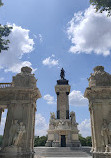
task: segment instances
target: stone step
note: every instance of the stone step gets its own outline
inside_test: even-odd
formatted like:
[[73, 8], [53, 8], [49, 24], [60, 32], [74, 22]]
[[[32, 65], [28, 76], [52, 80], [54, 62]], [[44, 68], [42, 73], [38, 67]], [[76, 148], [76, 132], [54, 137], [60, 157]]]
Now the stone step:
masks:
[[[59, 147], [36, 147], [35, 149], [34, 147], [36, 154], [37, 155], [45, 157], [89, 157], [90, 155], [90, 148], [79, 148], [80, 147], [76, 148], [64, 147], [65, 148], [61, 147], [63, 148]], [[89, 151], [87, 150], [89, 149]]]
[[88, 156], [88, 154], [84, 152], [70, 152], [68, 153], [64, 152], [66, 153], [62, 152], [54, 153], [55, 152], [51, 152], [47, 153], [40, 153], [43, 155], [48, 155], [52, 156], [56, 155], [54, 156], [58, 155], [61, 156], [59, 155], [66, 156], [70, 156], [68, 155], [72, 156], [75, 155], [76, 157], [79, 153], [80, 156], [85, 155], [83, 156]]
[[34, 148], [42, 151], [76, 151], [85, 150], [89, 150], [90, 152], [91, 148], [92, 147], [36, 147]]

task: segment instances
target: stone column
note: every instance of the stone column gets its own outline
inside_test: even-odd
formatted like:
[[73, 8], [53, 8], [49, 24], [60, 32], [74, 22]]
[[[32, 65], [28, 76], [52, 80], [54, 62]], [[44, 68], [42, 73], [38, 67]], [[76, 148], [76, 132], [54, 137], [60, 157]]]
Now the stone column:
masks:
[[93, 157], [96, 158], [107, 158], [111, 157], [111, 75], [104, 71], [104, 67], [100, 66], [98, 66], [94, 68], [94, 72], [89, 79], [89, 86], [90, 87], [86, 88], [85, 95], [89, 100], [89, 106], [91, 122], [92, 140], [92, 147]]
[[60, 119], [69, 119], [69, 101], [68, 96], [70, 92], [70, 86], [68, 85], [68, 81], [66, 80], [58, 80], [57, 83], [56, 87], [55, 85], [55, 89], [57, 96], [57, 118]]

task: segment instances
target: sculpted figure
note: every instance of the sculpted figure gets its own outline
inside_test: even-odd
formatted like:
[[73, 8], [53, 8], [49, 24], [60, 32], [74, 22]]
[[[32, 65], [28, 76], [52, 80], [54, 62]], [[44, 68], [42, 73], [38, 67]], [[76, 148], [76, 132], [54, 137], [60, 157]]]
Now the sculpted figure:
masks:
[[54, 120], [55, 118], [55, 113], [53, 112], [54, 113], [50, 113], [50, 120]]
[[55, 113], [53, 112], [54, 113], [50, 113], [50, 128], [54, 128], [55, 124], [55, 120], [54, 122], [55, 118]]
[[14, 145], [14, 138], [17, 134], [17, 132], [19, 128], [18, 120], [14, 120], [14, 122], [12, 122], [12, 123], [9, 134], [10, 135], [8, 145], [11, 146], [9, 145]]
[[58, 126], [59, 129], [61, 129], [63, 124], [63, 122], [64, 121], [60, 120]]
[[26, 129], [25, 131], [25, 125], [24, 127], [23, 122], [20, 122], [19, 128], [16, 135], [15, 134], [14, 141], [14, 145], [19, 146], [19, 145], [24, 133], [25, 133]]
[[65, 72], [63, 68], [62, 67], [60, 75], [61, 79], [65, 79]]
[[22, 138], [24, 133], [25, 133], [25, 125], [24, 127], [23, 122], [20, 122], [20, 124], [18, 124], [18, 120], [14, 120], [14, 122], [12, 122], [12, 126], [11, 126], [9, 134], [10, 134], [9, 141], [8, 145], [11, 146], [9, 145], [18, 146]]
[[70, 111], [71, 123], [72, 124], [76, 124], [75, 114], [76, 113], [72, 111], [71, 113]]
[[108, 131], [109, 141], [110, 146], [111, 144], [111, 121], [108, 125]]
[[102, 143], [106, 150], [107, 149], [108, 151], [109, 138], [108, 131], [108, 127], [107, 122], [104, 118], [101, 131], [102, 141]]
[[60, 120], [58, 124], [58, 129], [65, 129], [66, 127], [66, 122], [62, 120]]

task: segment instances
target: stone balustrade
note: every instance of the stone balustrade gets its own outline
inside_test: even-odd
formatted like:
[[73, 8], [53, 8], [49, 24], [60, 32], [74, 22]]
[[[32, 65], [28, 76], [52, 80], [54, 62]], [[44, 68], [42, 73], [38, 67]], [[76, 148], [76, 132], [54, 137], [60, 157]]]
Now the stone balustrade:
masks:
[[0, 83], [0, 88], [2, 88], [13, 87], [12, 83]]

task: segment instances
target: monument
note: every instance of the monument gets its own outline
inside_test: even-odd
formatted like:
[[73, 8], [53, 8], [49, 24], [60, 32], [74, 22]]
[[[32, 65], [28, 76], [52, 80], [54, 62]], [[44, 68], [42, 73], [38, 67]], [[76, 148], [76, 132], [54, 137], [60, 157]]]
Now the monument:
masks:
[[75, 116], [75, 112], [70, 112], [70, 115], [69, 112], [69, 101], [70, 85], [68, 84], [68, 80], [65, 79], [65, 72], [63, 68], [62, 67], [60, 75], [61, 79], [59, 80], [57, 80], [57, 84], [55, 87], [55, 91], [57, 95], [57, 116], [56, 118], [55, 113], [50, 113], [50, 120], [48, 134], [48, 139], [46, 143], [46, 146], [51, 147], [78, 147], [80, 146], [80, 142], [78, 136], [78, 132], [79, 132], [77, 128], [77, 124]]
[[3, 139], [2, 148], [0, 152], [0, 154], [30, 154], [34, 152], [33, 148], [34, 146], [34, 132], [35, 120], [36, 104], [36, 100], [41, 97], [40, 91], [39, 90], [36, 86], [36, 81], [37, 81], [34, 76], [34, 74], [31, 74], [32, 69], [29, 67], [25, 67], [21, 68], [21, 73], [20, 73], [13, 77], [13, 79], [12, 83], [0, 83], [0, 121], [1, 119], [2, 112], [6, 107], [8, 110], [7, 115], [4, 132]]
[[90, 87], [86, 88], [85, 95], [89, 100], [89, 108], [91, 121], [92, 139], [92, 148], [93, 158], [111, 158], [111, 74], [108, 73], [104, 71], [104, 67], [102, 66], [98, 66], [94, 68], [94, 72], [93, 75], [92, 73], [89, 79], [89, 86]]

